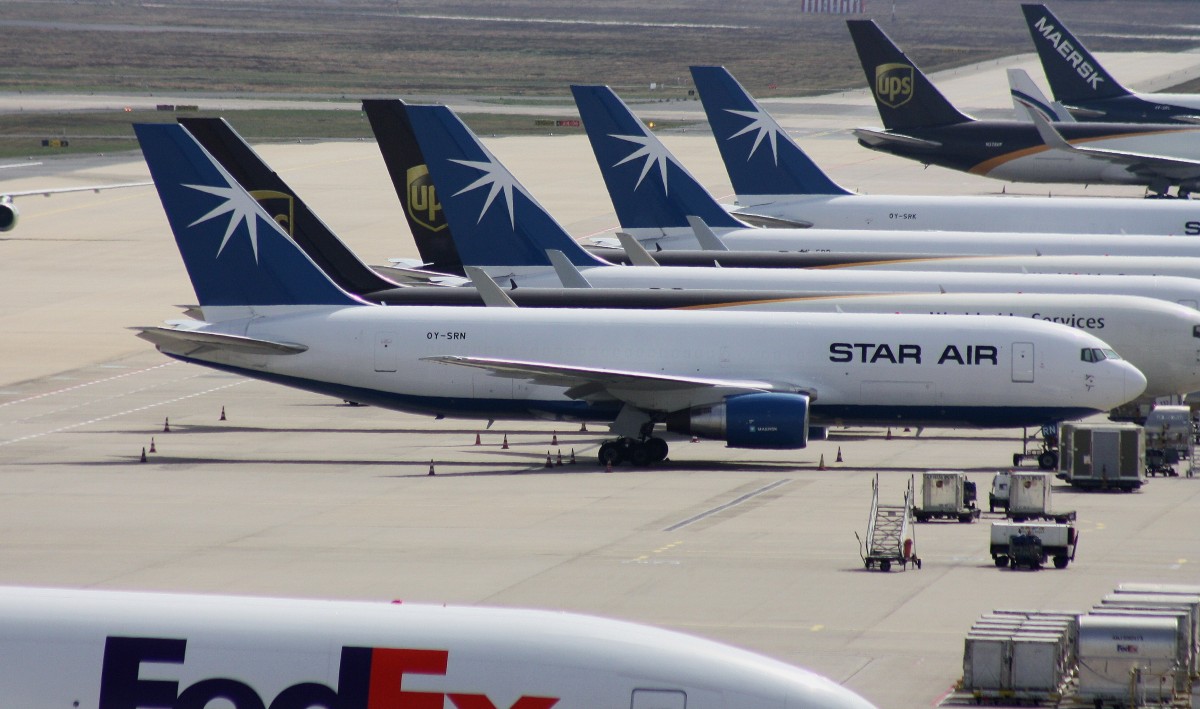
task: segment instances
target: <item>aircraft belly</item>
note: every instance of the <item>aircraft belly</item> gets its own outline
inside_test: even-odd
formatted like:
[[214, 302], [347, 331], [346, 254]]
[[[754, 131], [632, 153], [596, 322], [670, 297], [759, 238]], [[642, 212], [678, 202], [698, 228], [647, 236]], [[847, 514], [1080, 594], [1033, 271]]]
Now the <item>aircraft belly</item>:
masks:
[[991, 178], [1019, 182], [1109, 183], [1130, 184], [1145, 182], [1126, 171], [1123, 166], [1117, 166], [1101, 160], [1057, 151], [1042, 151], [1001, 162], [990, 169], [985, 175]]

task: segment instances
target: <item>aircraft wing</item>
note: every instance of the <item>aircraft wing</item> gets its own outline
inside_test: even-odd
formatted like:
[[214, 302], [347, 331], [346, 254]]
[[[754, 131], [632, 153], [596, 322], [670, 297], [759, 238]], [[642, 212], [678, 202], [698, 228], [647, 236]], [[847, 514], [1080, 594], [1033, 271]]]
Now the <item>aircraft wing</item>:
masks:
[[204, 351], [231, 351], [243, 354], [274, 355], [289, 355], [303, 353], [309, 348], [304, 345], [263, 340], [241, 336], [207, 332], [185, 328], [173, 328], [155, 326], [130, 328], [138, 332], [137, 336], [154, 344], [161, 350], [172, 354], [189, 355]]
[[872, 146], [886, 145], [890, 143], [902, 145], [913, 148], [933, 150], [943, 147], [940, 142], [927, 140], [889, 131], [870, 128], [855, 128], [852, 132], [860, 140]]
[[718, 379], [553, 364], [547, 363], [465, 356], [437, 356], [423, 359], [439, 363], [479, 368], [498, 376], [524, 379], [534, 384], [567, 387], [566, 395], [574, 399], [593, 401], [620, 401], [646, 411], [675, 411], [691, 407], [721, 403], [725, 397], [740, 394], [762, 392], [806, 393], [815, 399], [815, 391], [791, 384], [754, 380]]
[[1200, 173], [1200, 161], [1161, 155], [1141, 153], [1075, 145], [1068, 142], [1057, 129], [1038, 112], [1032, 112], [1031, 117], [1044, 143], [1050, 148], [1079, 153], [1124, 166], [1133, 174], [1156, 176], [1179, 179], [1195, 179]]
[[6, 191], [0, 190], [0, 197], [9, 198], [39, 195], [47, 196], [54, 194], [91, 191], [98, 192], [103, 190], [147, 186], [152, 185], [152, 182], [145, 182], [123, 183], [73, 187], [18, 191]]
[[394, 260], [387, 265], [375, 265], [371, 267], [379, 273], [403, 285], [419, 284], [445, 286], [457, 286], [469, 284], [469, 279], [459, 276], [408, 265], [402, 261]]

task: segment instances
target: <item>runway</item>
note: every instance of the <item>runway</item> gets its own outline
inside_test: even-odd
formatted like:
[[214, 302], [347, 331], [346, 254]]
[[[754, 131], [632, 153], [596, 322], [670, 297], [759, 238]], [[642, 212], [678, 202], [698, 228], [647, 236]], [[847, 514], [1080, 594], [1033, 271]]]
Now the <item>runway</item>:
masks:
[[[874, 473], [879, 472], [884, 497], [898, 504], [908, 477], [929, 469], [967, 470], [985, 499], [991, 477], [1020, 447], [1020, 431], [891, 430], [840, 430], [800, 451], [768, 452], [727, 449], [719, 442], [672, 441], [671, 461], [655, 469], [603, 471], [592, 462], [604, 431], [558, 422], [453, 422], [359, 407], [170, 361], [126, 328], [183, 317], [177, 307], [195, 300], [152, 188], [19, 199], [21, 223], [0, 239], [0, 584], [190, 591], [499, 605], [571, 610], [651, 623], [743, 646], [826, 674], [883, 707], [914, 709], [936, 705], [961, 675], [963, 637], [976, 617], [995, 608], [1086, 609], [1122, 581], [1196, 583], [1200, 479], [1155, 479], [1135, 494], [1082, 493], [1056, 486], [1055, 507], [1079, 511], [1079, 558], [1064, 571], [1016, 572], [995, 568], [987, 552], [988, 523], [931, 523], [916, 529], [922, 570], [864, 571], [854, 535], [865, 533]], [[416, 253], [374, 144], [261, 145], [258, 150], [368, 263]], [[578, 135], [490, 140], [488, 144], [543, 204], [577, 236], [607, 232], [616, 222], [586, 140]], [[843, 185], [871, 192], [998, 194], [1003, 183], [920, 166], [857, 147], [846, 131], [815, 120], [801, 145]], [[147, 179], [138, 155], [53, 161], [6, 177], [0, 189]], [[710, 134], [667, 134], [666, 144], [718, 195], [731, 192]], [[1136, 188], [1053, 188], [1054, 194], [1137, 194]], [[1008, 192], [1044, 193], [1044, 187], [1008, 188]], [[804, 115], [787, 113], [789, 128]]]

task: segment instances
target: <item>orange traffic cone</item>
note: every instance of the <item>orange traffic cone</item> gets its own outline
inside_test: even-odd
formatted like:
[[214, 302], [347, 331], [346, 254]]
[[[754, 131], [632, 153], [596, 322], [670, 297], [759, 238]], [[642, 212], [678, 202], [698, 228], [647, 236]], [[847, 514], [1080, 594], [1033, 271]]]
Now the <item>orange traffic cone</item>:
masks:
[[553, 467], [550, 451], [547, 451], [546, 460], [543, 468], [549, 468]]
[[504, 434], [502, 445], [502, 449], [505, 450], [509, 449], [509, 444], [507, 440], [507, 434]]
[[428, 472], [428, 476], [434, 476], [435, 472], [434, 461], [431, 459]]
[[695, 443], [699, 442], [699, 440], [698, 436], [693, 436], [690, 441], [691, 443]]
[[588, 432], [587, 426], [586, 425], [586, 421], [581, 424], [580, 432]]
[[146, 449], [144, 446], [141, 451], [140, 462], [143, 463], [147, 462]]
[[563, 465], [563, 461], [562, 457], [561, 450], [558, 450], [557, 453], [556, 463], [556, 467], [561, 466]]
[[610, 462], [606, 464], [605, 472], [608, 473], [612, 473], [613, 471], [612, 463]]
[[842, 452], [840, 446], [838, 446], [837, 451], [835, 462], [839, 463], [843, 463], [843, 459]]
[[552, 440], [551, 445], [554, 446], [558, 446], [557, 432], [555, 431], [552, 436]]
[[169, 418], [165, 418], [164, 421], [164, 426], [163, 431], [164, 433], [168, 433], [170, 432], [169, 423]]
[[570, 459], [569, 461], [571, 465], [575, 465], [576, 463], [575, 452], [573, 448], [572, 447], [570, 454]]
[[886, 440], [891, 440], [892, 438], [892, 433], [890, 427], [888, 427], [886, 435]]
[[152, 437], [150, 446], [149, 451], [151, 453], [156, 453], [156, 447], [154, 438]]
[[474, 445], [478, 446], [481, 445], [481, 438], [479, 433], [477, 433], [476, 436]]
[[826, 470], [826, 468], [823, 454], [821, 454], [819, 462], [818, 470], [822, 471]]
[[224, 406], [221, 407], [221, 412], [219, 420], [221, 421], [225, 421], [227, 420]]

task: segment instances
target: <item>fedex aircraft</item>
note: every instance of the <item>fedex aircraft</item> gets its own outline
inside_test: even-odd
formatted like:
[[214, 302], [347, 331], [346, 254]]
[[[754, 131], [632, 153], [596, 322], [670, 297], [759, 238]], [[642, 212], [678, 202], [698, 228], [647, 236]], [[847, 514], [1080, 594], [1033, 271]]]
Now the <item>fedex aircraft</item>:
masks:
[[[657, 423], [669, 430], [724, 440], [732, 447], [790, 449], [807, 445], [810, 413], [814, 422], [906, 421], [931, 425], [1009, 426], [1065, 420], [1107, 410], [1142, 394], [1146, 377], [1094, 336], [1054, 323], [1004, 317], [562, 310], [510, 308], [387, 307], [368, 304], [338, 287], [295, 244], [251, 196], [179, 125], [151, 124], [134, 127], [206, 320], [139, 329], [141, 336], [175, 359], [326, 395], [395, 409], [466, 418], [554, 418], [609, 422], [619, 438], [600, 447], [601, 463], [651, 463], [666, 458], [668, 443], [653, 434]], [[478, 181], [491, 195], [483, 212], [499, 216], [524, 195], [487, 164], [471, 160], [464, 166], [495, 179]]]
[[1172, 93], [1140, 93], [1131, 91], [1118, 82], [1044, 4], [1023, 4], [1022, 9], [1032, 38], [1055, 99], [1062, 104], [1077, 120], [1158, 124], [1174, 122], [1190, 124], [1200, 123], [1200, 95]]
[[1079, 184], [1120, 184], [1145, 185], [1155, 194], [1165, 194], [1170, 187], [1178, 186], [1182, 197], [1200, 184], [1200, 127], [1171, 124], [1088, 123], [1056, 123], [1051, 126], [1071, 149], [1047, 143], [1044, 132], [1026, 122], [1011, 120], [977, 120], [958, 111], [872, 20], [851, 20], [847, 23], [885, 128], [855, 128], [861, 146], [930, 164], [997, 179], [1021, 182], [1061, 182]]
[[[792, 291], [768, 291], [563, 288], [520, 288], [489, 294], [490, 279], [482, 275], [481, 288], [408, 287], [352, 293], [370, 301], [391, 305], [451, 305], [515, 307], [656, 309], [677, 308], [712, 308], [778, 312], [836, 312], [934, 314], [989, 314], [1031, 318], [1069, 325], [1100, 337], [1147, 376], [1145, 398], [1200, 391], [1200, 312], [1193, 308], [1144, 297], [1125, 296], [1022, 293], [954, 293], [826, 297]], [[266, 192], [270, 197], [257, 200], [336, 283], [352, 283], [354, 279], [331, 269], [344, 262], [361, 263], [274, 171], [221, 119], [186, 119], [179, 121], [252, 196]], [[450, 244], [443, 257], [461, 263], [445, 224], [437, 236]], [[953, 259], [967, 269], [976, 261], [1006, 261], [1001, 259]], [[1176, 264], [1197, 259], [1152, 259], [1159, 264]], [[1029, 257], [1020, 261], [1052, 263], [1054, 257]], [[400, 102], [371, 101], [374, 110]], [[1136, 258], [1106, 260], [1126, 264], [1140, 260]], [[420, 189], [434, 191], [433, 182], [426, 182]], [[1199, 265], [1192, 274], [1200, 276]]]
[[578, 614], [519, 609], [132, 592], [0, 587], [0, 682], [7, 707], [92, 707], [104, 709], [235, 707], [239, 709], [359, 709], [411, 707], [469, 709], [587, 709], [602, 707], [653, 709], [873, 709], [868, 701], [822, 676], [764, 656], [708, 640], [643, 625]]
[[1027, 231], [1096, 234], [1200, 235], [1200, 217], [1193, 206], [1185, 202], [1116, 198], [883, 195], [858, 195], [835, 183], [722, 66], [694, 66], [691, 72], [737, 197], [737, 214], [764, 216], [822, 228], [870, 228], [896, 230]]
[[[407, 112], [442, 200], [451, 233], [464, 263], [481, 268], [495, 279], [520, 285], [586, 285], [615, 288], [724, 288], [742, 290], [789, 290], [843, 294], [918, 292], [1020, 292], [1142, 295], [1175, 302], [1200, 303], [1200, 279], [1147, 276], [1088, 276], [1028, 274], [874, 271], [798, 269], [619, 267], [600, 261], [582, 249], [447, 107], [410, 105]], [[638, 151], [637, 157], [644, 162], [644, 190], [664, 190], [662, 163], [652, 151]]]

